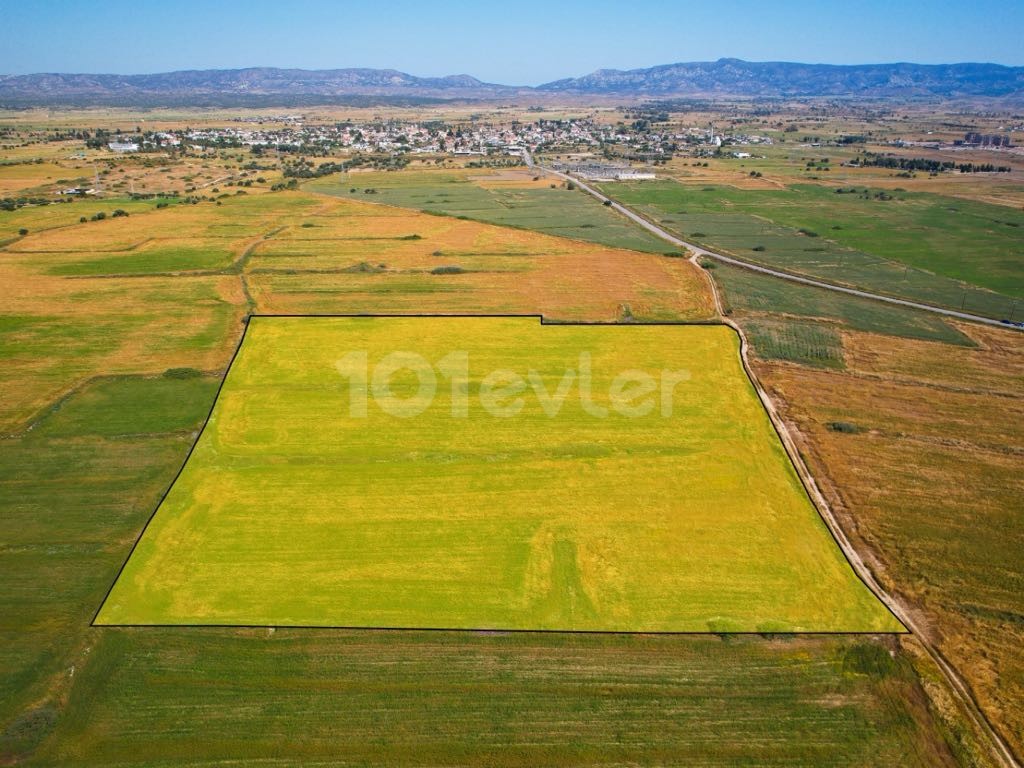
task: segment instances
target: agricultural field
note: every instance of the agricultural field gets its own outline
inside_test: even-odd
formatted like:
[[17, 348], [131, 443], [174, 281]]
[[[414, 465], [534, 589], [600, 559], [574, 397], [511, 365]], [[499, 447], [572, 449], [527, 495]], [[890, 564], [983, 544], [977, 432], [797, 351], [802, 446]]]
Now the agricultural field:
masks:
[[160, 374], [165, 368], [192, 365], [205, 371], [221, 370], [234, 346], [245, 313], [415, 312], [542, 313], [554, 319], [700, 320], [712, 316], [712, 303], [701, 275], [685, 260], [602, 247], [527, 232], [295, 192], [233, 196], [218, 202], [157, 208], [152, 201], [135, 201], [128, 216], [81, 223], [65, 219], [67, 210], [83, 203], [25, 208], [3, 214], [7, 226], [29, 225], [29, 233], [0, 248], [0, 278], [7, 289], [0, 324], [0, 348], [11, 363], [0, 371], [6, 396], [0, 406], [0, 431], [17, 430], [50, 403], [95, 376], [128, 373]]
[[567, 188], [564, 182], [555, 182], [534, 171], [514, 169], [496, 172], [483, 169], [420, 170], [391, 173], [354, 172], [324, 178], [306, 184], [308, 190], [471, 219], [506, 226], [524, 228], [555, 235], [644, 252], [661, 253], [672, 250], [667, 244], [599, 205], [587, 195]]
[[[963, 718], [917, 636], [902, 634], [791, 634], [755, 616], [752, 635], [731, 634], [729, 624], [703, 625], [701, 636], [166, 626], [92, 626], [97, 611], [200, 434], [250, 314], [542, 314], [546, 319], [623, 324], [607, 332], [632, 332], [638, 322], [715, 320], [708, 276], [751, 343], [751, 359], [840, 521], [875, 575], [965, 677], [985, 714], [1020, 752], [1022, 676], [1018, 525], [1021, 365], [1019, 336], [777, 281], [720, 265], [703, 273], [586, 196], [522, 171], [443, 167], [327, 176], [292, 191], [270, 192], [281, 170], [247, 170], [249, 150], [213, 150], [159, 163], [97, 151], [75, 159], [82, 143], [38, 142], [1, 151], [0, 195], [43, 194], [100, 170], [101, 195], [0, 213], [0, 509], [0, 764], [165, 765], [257, 762], [434, 765], [451, 756], [464, 765], [672, 764], [705, 765], [990, 765], [987, 750]], [[838, 152], [789, 143], [748, 161], [716, 158], [700, 169], [673, 159], [665, 171], [687, 186], [685, 205], [638, 202], [654, 219], [678, 217], [682, 232], [727, 233], [744, 258], [776, 258], [737, 235], [754, 220], [786, 250], [786, 263], [839, 280], [879, 280], [879, 290], [912, 290], [968, 309], [1009, 298], [1022, 188], [1015, 178], [894, 179], [876, 169], [807, 170], [804, 160]], [[509, 556], [529, 565], [533, 585], [549, 583], [564, 599], [534, 602], [533, 619], [586, 615], [591, 562], [573, 552], [570, 525]], [[25, 112], [3, 115], [8, 124], [149, 128], [227, 124], [238, 113], [215, 110]], [[775, 563], [767, 579], [794, 572], [793, 539], [783, 530], [759, 561], [730, 550], [718, 570], [733, 580]], [[916, 128], [896, 115], [868, 123], [805, 115], [800, 131], [833, 135], [871, 130], [892, 139]], [[551, 468], [572, 461], [592, 474], [622, 452], [653, 453], [639, 431], [621, 444], [607, 439], [588, 455], [542, 457]], [[913, 226], [944, 227], [943, 206], [959, 208], [933, 257], [902, 235], [896, 211], [911, 210]], [[430, 113], [448, 119], [535, 119], [524, 109], [445, 105]], [[842, 581], [860, 590], [809, 504], [802, 507], [817, 557], [840, 561]], [[422, 119], [423, 108], [311, 110], [324, 123], [356, 117]], [[549, 119], [592, 113], [611, 124], [624, 116], [610, 107], [545, 107]], [[686, 344], [646, 349], [646, 360], [698, 352]], [[751, 472], [790, 467], [777, 446]], [[742, 228], [715, 230], [716, 213], [742, 214]], [[836, 184], [871, 189], [871, 201], [830, 191]], [[254, 559], [248, 572], [271, 584], [280, 575]], [[828, 601], [790, 601], [791, 611], [827, 611]], [[645, 583], [628, 598], [658, 607]], [[641, 508], [631, 497], [618, 505], [635, 523]], [[723, 467], [703, 458], [686, 476]], [[183, 196], [140, 200], [138, 194], [173, 192]], [[760, 121], [779, 138], [785, 121]], [[453, 467], [423, 450], [437, 472]], [[762, 534], [748, 526], [739, 533], [745, 544]], [[959, 238], [967, 226], [980, 258]], [[851, 222], [829, 220], [834, 202]], [[724, 117], [694, 112], [695, 125]], [[673, 542], [664, 552], [696, 555]], [[907, 200], [874, 200], [879, 190]]]
[[[848, 531], [852, 532], [888, 592], [924, 612], [940, 647], [964, 673], [988, 713], [1013, 740], [1023, 725], [1014, 704], [1024, 690], [1019, 613], [1019, 552], [1024, 544], [1016, 520], [1016, 500], [1024, 491], [1017, 468], [1024, 445], [1019, 393], [1024, 385], [1024, 358], [1018, 332], [933, 320], [911, 310], [881, 305], [721, 265], [711, 271], [735, 320], [746, 331], [756, 357], [755, 371], [800, 440], [800, 450]], [[939, 324], [922, 333], [925, 320]]]
[[[254, 317], [201, 439], [134, 551], [97, 618], [98, 625], [206, 624], [640, 631], [901, 631], [901, 626], [854, 576], [807, 497], [739, 363], [737, 337], [725, 326], [541, 326], [536, 318], [273, 318]], [[464, 368], [448, 373], [454, 388], [428, 399], [421, 393], [425, 374], [403, 372], [396, 385], [372, 381], [379, 398], [349, 408], [347, 389], [366, 398], [365, 377], [395, 353], [412, 350], [430, 362], [466, 353]], [[352, 352], [369, 354], [345, 386], [339, 372]], [[650, 376], [650, 383], [630, 381], [629, 391], [612, 384], [623, 370]]]
[[1023, 214], [1008, 207], [917, 192], [889, 191], [882, 200], [878, 189], [845, 187], [842, 195], [835, 188], [801, 183], [781, 189], [754, 190], [720, 186], [695, 187], [668, 181], [604, 184], [602, 190], [687, 239], [745, 260], [875, 292], [1000, 318], [1010, 318], [1024, 294]]

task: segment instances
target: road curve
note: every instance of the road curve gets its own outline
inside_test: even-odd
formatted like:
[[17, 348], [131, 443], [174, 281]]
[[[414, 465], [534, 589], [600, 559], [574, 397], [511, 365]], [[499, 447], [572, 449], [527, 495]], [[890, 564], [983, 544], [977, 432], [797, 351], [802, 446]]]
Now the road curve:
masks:
[[676, 237], [657, 225], [602, 193], [574, 176], [541, 166], [534, 166], [531, 157], [526, 164], [539, 168], [547, 173], [571, 182], [658, 237], [676, 246], [689, 249], [695, 256], [705, 256], [725, 263], [793, 282], [905, 307], [931, 312], [954, 318], [1003, 328], [1021, 330], [1019, 326], [1009, 324], [986, 317], [847, 287], [774, 269], [714, 252]]
[[[724, 323], [733, 328], [739, 334], [741, 361], [792, 462], [821, 516], [852, 567], [865, 584], [892, 612], [915, 637], [946, 679], [951, 691], [978, 732], [986, 739], [997, 764], [1009, 768], [1021, 768], [1021, 764], [1008, 743], [987, 718], [965, 680], [939, 649], [931, 642], [920, 623], [893, 597], [885, 591], [845, 533], [803, 459], [790, 430], [761, 383], [749, 360], [749, 342], [741, 327], [724, 314], [719, 292], [713, 277], [705, 272], [713, 295], [715, 306]], [[527, 151], [523, 154], [528, 166], [572, 182], [628, 218], [669, 243], [692, 250], [690, 259], [695, 265], [699, 257], [704, 256], [785, 279], [827, 289], [1001, 327], [1009, 327], [995, 320], [856, 290], [780, 272], [714, 253], [678, 238], [572, 176], [536, 165]]]

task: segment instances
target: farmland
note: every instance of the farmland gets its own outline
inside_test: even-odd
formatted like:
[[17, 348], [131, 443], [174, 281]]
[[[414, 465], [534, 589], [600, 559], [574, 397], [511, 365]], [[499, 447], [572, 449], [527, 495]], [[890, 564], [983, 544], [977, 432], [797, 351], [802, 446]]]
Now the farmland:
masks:
[[496, 173], [483, 170], [422, 170], [399, 173], [351, 173], [315, 181], [307, 185], [310, 190], [472, 219], [507, 226], [513, 226], [620, 248], [657, 253], [669, 250], [664, 242], [630, 224], [624, 219], [594, 203], [590, 198], [528, 170], [510, 170]]
[[[619, 319], [626, 313], [639, 320], [695, 320], [709, 317], [713, 309], [700, 275], [686, 261], [590, 245], [521, 231], [299, 193], [235, 196], [221, 202], [157, 209], [153, 203], [137, 203], [130, 216], [83, 223], [65, 221], [66, 205], [22, 209], [5, 215], [13, 229], [26, 220], [33, 228], [0, 251], [0, 275], [7, 289], [0, 346], [15, 364], [0, 371], [6, 395], [0, 407], [0, 429], [15, 430], [48, 404], [94, 376], [124, 373], [160, 374], [166, 368], [188, 366], [217, 371], [226, 363], [245, 313], [254, 310], [283, 313], [364, 312], [541, 312], [554, 319]], [[54, 227], [42, 224], [44, 212], [56, 216]], [[457, 268], [454, 274], [433, 274], [438, 267]], [[563, 270], [572, 275], [567, 281], [553, 278]]]
[[[231, 624], [647, 631], [899, 631], [901, 627], [854, 576], [815, 513], [739, 365], [737, 338], [722, 326], [540, 326], [535, 319], [259, 318], [254, 318], [206, 429], [183, 473], [147, 529], [96, 619], [99, 624]], [[413, 349], [432, 362], [461, 349], [470, 355], [462, 386], [484, 398], [488, 371], [543, 371], [536, 397], [512, 398], [514, 414], [466, 402], [467, 417], [455, 418], [456, 395], [439, 393], [420, 414], [402, 420], [389, 410], [361, 406], [366, 418], [347, 414], [337, 367], [350, 350], [368, 349], [370, 367], [390, 352]], [[619, 409], [611, 381], [620, 371], [685, 373], [683, 384], [660, 382], [661, 405], [640, 416], [642, 397]], [[556, 393], [582, 352], [592, 355], [592, 375], [555, 410], [540, 395]], [[388, 398], [415, 398], [420, 382], [400, 380]], [[303, 515], [288, 514], [299, 498]]]
[[[59, 180], [90, 179], [95, 161], [104, 190], [96, 197], [0, 212], [0, 390], [0, 574], [0, 762], [30, 765], [169, 765], [254, 762], [434, 765], [451, 756], [460, 764], [989, 765], [988, 757], [913, 635], [777, 635], [769, 623], [756, 635], [664, 636], [326, 629], [90, 626], [110, 587], [196, 439], [250, 313], [540, 313], [549, 319], [620, 323], [712, 320], [709, 275], [751, 342], [755, 369], [799, 441], [801, 453], [875, 576], [917, 619], [962, 674], [993, 724], [1020, 750], [1019, 494], [1020, 337], [784, 283], [722, 266], [702, 274], [583, 195], [519, 170], [435, 168], [431, 157], [401, 172], [349, 172], [272, 193], [281, 169], [244, 170], [255, 159], [247, 149], [191, 151], [159, 162], [89, 149], [85, 161], [68, 159], [82, 142], [31, 143], [0, 152], [4, 159], [44, 158], [41, 164], [0, 166], [1, 194], [52, 194]], [[667, 172], [720, 201], [699, 210], [766, 216], [802, 249], [793, 259], [881, 250], [900, 239], [897, 203], [783, 188], [812, 181], [802, 162], [823, 151], [790, 144], [767, 149], [765, 160], [710, 159], [710, 170], [671, 160]], [[903, 180], [869, 169], [835, 168], [829, 182], [888, 191], [956, 208], [962, 200], [1002, 203], [983, 212], [1006, 223], [1021, 205], [1019, 180], [960, 176]], [[236, 113], [98, 111], [3, 114], [7, 125], [162, 127], [227, 123]], [[974, 228], [984, 260], [942, 252], [942, 280], [974, 282], [967, 301], [990, 279], [1001, 280], [1014, 246], [983, 222]], [[834, 202], [854, 221], [877, 213], [888, 232], [873, 242], [841, 241], [826, 214]], [[800, 130], [834, 134], [872, 129], [891, 137], [909, 129], [898, 117], [864, 124], [805, 116]], [[792, 193], [809, 218], [786, 218], [798, 209], [733, 199], [733, 190]], [[900, 251], [882, 254], [902, 276], [934, 269], [904, 238]], [[375, 109], [313, 112], [319, 120], [376, 119]], [[484, 119], [534, 119], [523, 109], [494, 108]], [[466, 119], [475, 106], [437, 108], [443, 119]], [[130, 191], [177, 191], [181, 198], [137, 199]], [[424, 110], [404, 107], [384, 113], [419, 120]], [[548, 110], [547, 117], [580, 115], [582, 109]]]
[[1002, 318], [1009, 317], [1017, 300], [1024, 298], [1024, 259], [1020, 234], [1024, 215], [1007, 207], [922, 193], [889, 191], [882, 200], [869, 187], [845, 188], [846, 194], [837, 194], [835, 188], [801, 183], [781, 189], [751, 190], [720, 186], [699, 187], [667, 182], [604, 185], [603, 190], [688, 239], [753, 262], [876, 292]]

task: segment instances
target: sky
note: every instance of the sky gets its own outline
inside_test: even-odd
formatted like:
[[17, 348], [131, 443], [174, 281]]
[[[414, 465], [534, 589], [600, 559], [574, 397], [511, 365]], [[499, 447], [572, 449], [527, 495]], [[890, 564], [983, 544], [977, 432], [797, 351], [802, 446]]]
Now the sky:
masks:
[[268, 66], [319, 69], [354, 67], [392, 68], [423, 77], [468, 73], [486, 81], [514, 85], [533, 85], [602, 68], [630, 69], [675, 62], [713, 60], [724, 57], [845, 64], [902, 61], [937, 63], [979, 61], [1024, 66], [1024, 2], [1018, 0], [735, 0], [729, 3], [676, 1], [528, 0], [461, 2], [395, 0], [351, 2], [345, 0], [217, 0], [213, 2], [150, 0], [103, 3], [63, 0], [0, 0], [0, 74], [59, 72], [136, 74], [178, 70]]

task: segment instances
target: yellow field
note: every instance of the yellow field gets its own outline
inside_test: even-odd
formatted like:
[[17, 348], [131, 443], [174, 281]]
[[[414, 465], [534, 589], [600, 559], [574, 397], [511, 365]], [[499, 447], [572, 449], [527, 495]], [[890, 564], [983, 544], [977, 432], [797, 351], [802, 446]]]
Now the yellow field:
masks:
[[[99, 624], [226, 624], [636, 631], [899, 631], [902, 627], [853, 574], [806, 495], [739, 362], [737, 336], [725, 326], [542, 326], [536, 318], [277, 318], [255, 317], [205, 430], [176, 483], [149, 525], [98, 616]], [[382, 374], [393, 354], [402, 356], [391, 374]]]

